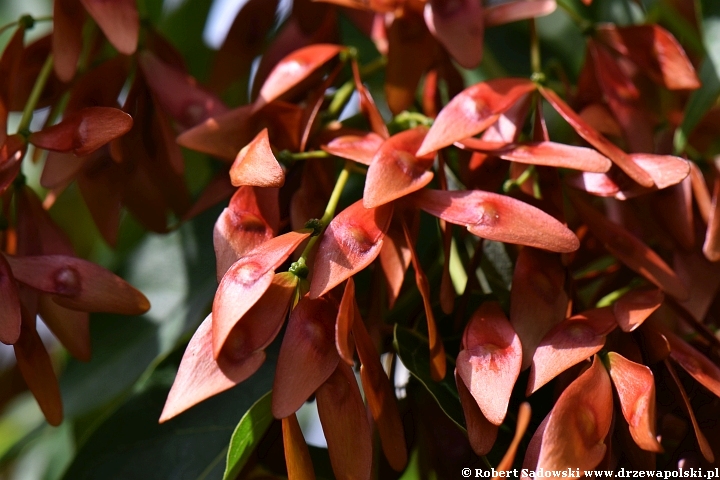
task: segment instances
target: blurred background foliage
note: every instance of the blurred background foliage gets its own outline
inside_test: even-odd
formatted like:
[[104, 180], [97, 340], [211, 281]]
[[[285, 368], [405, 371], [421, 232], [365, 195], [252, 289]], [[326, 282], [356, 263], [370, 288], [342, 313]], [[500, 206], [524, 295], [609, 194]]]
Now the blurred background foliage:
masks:
[[[128, 214], [123, 218], [118, 245], [114, 251], [102, 241], [76, 188], [72, 186], [57, 200], [50, 213], [71, 237], [79, 255], [113, 269], [147, 295], [153, 308], [141, 318], [94, 314], [91, 324], [93, 360], [83, 364], [67, 355], [47, 331], [44, 338], [59, 372], [66, 419], [60, 427], [49, 427], [14, 367], [11, 348], [0, 344], [0, 479], [85, 479], [140, 478], [207, 479], [222, 478], [229, 441], [242, 416], [271, 388], [275, 349], [268, 350], [268, 361], [249, 381], [198, 406], [170, 422], [158, 426], [157, 421], [187, 341], [209, 310], [216, 287], [212, 227], [222, 207], [218, 206], [166, 235], [145, 233]], [[137, 0], [142, 19], [156, 26], [184, 56], [191, 74], [201, 81], [206, 78], [213, 57], [243, 0]], [[558, 0], [564, 7], [590, 18], [622, 25], [654, 20], [668, 28], [689, 52], [699, 53], [704, 46], [696, 34], [677, 19], [664, 1], [645, 1], [643, 7], [625, 0], [596, 0], [589, 10], [578, 0]], [[486, 30], [484, 61], [478, 69], [463, 72], [467, 84], [502, 75], [530, 76], [527, 21]], [[560, 69], [573, 83], [583, 62], [584, 42], [582, 32], [562, 8], [537, 21], [546, 68]], [[52, 15], [51, 0], [4, 0], [0, 2], [0, 26], [15, 21], [25, 13], [37, 18]], [[194, 194], [209, 180], [214, 165], [205, 155], [185, 151], [187, 181]], [[502, 248], [493, 253], [491, 241], [482, 267], [490, 280], [500, 285], [512, 277], [512, 265]], [[377, 55], [373, 45], [346, 20], [341, 19], [343, 43], [358, 47], [362, 63]], [[312, 447], [318, 476], [332, 478], [324, 449]], [[434, 392], [445, 412], [452, 417], [458, 414], [457, 396]], [[550, 108], [545, 112], [551, 131], [561, 133], [566, 126]], [[43, 194], [38, 181], [40, 165], [26, 165], [29, 184]], [[385, 112], [381, 77], [370, 83], [373, 97]], [[52, 24], [44, 20], [30, 30], [29, 41], [49, 33]], [[257, 452], [271, 451], [271, 443], [279, 441], [279, 431], [271, 429]], [[420, 478], [418, 457], [414, 455], [402, 479]], [[313, 428], [309, 413], [301, 422], [310, 438]], [[400, 355], [409, 367], [415, 360], [410, 350]], [[278, 16], [278, 27], [290, 6], [284, 1]], [[7, 32], [0, 37], [0, 48], [11, 38]], [[309, 439], [311, 444], [322, 445], [322, 439]], [[10, 124], [11, 133], [19, 119], [15, 117]], [[261, 439], [249, 438], [254, 447]]]

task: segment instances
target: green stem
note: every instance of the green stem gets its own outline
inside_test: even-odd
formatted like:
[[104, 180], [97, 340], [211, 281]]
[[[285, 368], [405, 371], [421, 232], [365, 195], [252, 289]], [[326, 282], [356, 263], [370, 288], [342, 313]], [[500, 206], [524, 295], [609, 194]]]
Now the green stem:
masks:
[[534, 76], [542, 74], [541, 63], [540, 48], [535, 19], [531, 17], [530, 22], [530, 31], [531, 49], [530, 53], [531, 59], [531, 65], [532, 71]]
[[510, 179], [506, 181], [503, 185], [503, 191], [507, 193], [514, 187], [519, 187], [529, 179], [531, 178], [535, 171], [534, 165], [530, 165], [527, 169], [522, 172], [516, 179]]
[[323, 215], [321, 218], [321, 222], [323, 226], [323, 230], [327, 226], [334, 216], [340, 197], [349, 177], [350, 171], [349, 162], [347, 162], [339, 175]]
[[542, 200], [542, 193], [541, 193], [539, 181], [538, 182], [537, 179], [533, 183], [533, 197], [539, 200]]
[[287, 150], [284, 150], [277, 153], [277, 160], [283, 163], [291, 164], [297, 161], [313, 159], [328, 158], [332, 155], [322, 150], [317, 150], [305, 152], [291, 152]]
[[36, 22], [53, 21], [53, 16], [47, 16], [35, 18], [29, 15], [23, 15], [20, 19], [7, 24], [0, 27], [0, 35], [6, 31], [23, 23], [24, 23], [26, 29], [31, 29]]
[[303, 160], [312, 159], [327, 158], [331, 156], [328, 152], [321, 150], [317, 150], [315, 151], [303, 152], [299, 152], [292, 155], [294, 160]]
[[323, 232], [334, 216], [340, 197], [350, 175], [350, 162], [347, 161], [337, 180], [323, 215], [320, 221], [322, 230], [320, 234], [311, 237], [297, 262], [290, 268], [300, 272], [306, 265], [307, 258]]
[[[344, 107], [350, 99], [355, 89], [354, 79], [352, 77], [342, 85], [335, 93], [326, 113], [326, 117], [337, 118]], [[361, 77], [369, 76], [381, 69], [384, 68], [387, 63], [387, 57], [381, 56], [359, 68]]]
[[18, 25], [19, 21], [15, 21], [0, 27], [0, 35], [6, 31]]
[[344, 107], [350, 99], [355, 88], [354, 80], [350, 79], [343, 84], [335, 93], [327, 111], [327, 115], [334, 118], [338, 117]]
[[419, 125], [423, 125], [428, 126], [432, 125], [433, 119], [422, 114], [418, 112], [403, 111], [398, 114], [393, 120], [399, 123], [415, 123]]
[[28, 134], [30, 123], [32, 119], [33, 113], [52, 71], [53, 65], [53, 55], [49, 54], [34, 85], [28, 100], [25, 106], [18, 128], [18, 132], [22, 134]]
[[387, 64], [387, 57], [383, 56], [377, 57], [377, 58], [365, 65], [360, 67], [360, 72], [361, 76], [368, 76], [373, 74], [385, 67]]
[[388, 128], [392, 134], [422, 125], [427, 126], [431, 126], [434, 120], [418, 112], [403, 111], [394, 117], [388, 124]]
[[626, 293], [632, 289], [629, 285], [618, 290], [612, 292], [606, 295], [599, 300], [596, 305], [596, 308], [599, 308], [613, 305], [618, 299]]

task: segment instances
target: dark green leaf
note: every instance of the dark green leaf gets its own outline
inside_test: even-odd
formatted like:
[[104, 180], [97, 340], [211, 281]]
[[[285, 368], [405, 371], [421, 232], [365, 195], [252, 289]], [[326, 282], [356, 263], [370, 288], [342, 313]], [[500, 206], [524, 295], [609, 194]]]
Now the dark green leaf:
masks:
[[701, 0], [702, 18], [703, 41], [707, 55], [701, 67], [699, 74], [702, 85], [700, 89], [693, 92], [688, 102], [681, 126], [675, 131], [674, 146], [676, 153], [682, 153], [685, 149], [690, 134], [710, 108], [714, 105], [720, 93], [720, 3], [715, 0]]
[[59, 480], [73, 457], [74, 453], [72, 425], [67, 422], [55, 428], [46, 426], [40, 435], [24, 448], [20, 455], [15, 461], [12, 472], [13, 478], [47, 480]]
[[271, 397], [272, 392], [268, 392], [262, 397], [247, 411], [238, 424], [232, 435], [228, 451], [225, 471], [223, 477], [226, 480], [231, 480], [237, 477], [260, 440], [269, 427], [273, 420], [271, 409]]
[[717, 68], [708, 56], [701, 67], [699, 73], [699, 77], [702, 84], [700, 88], [692, 93], [688, 102], [686, 108], [682, 123], [675, 132], [674, 141], [675, 152], [679, 154], [685, 150], [688, 140], [690, 134], [710, 108], [714, 105], [716, 100], [720, 94], [720, 79]]
[[157, 327], [143, 318], [129, 318], [116, 315], [94, 315], [91, 324], [93, 355], [92, 362], [84, 363], [74, 360], [70, 361], [60, 380], [62, 397], [67, 418], [75, 418], [86, 414], [106, 404], [130, 388], [147, 368], [159, 352], [158, 348]]
[[448, 417], [464, 431], [464, 416], [452, 373], [455, 367], [455, 362], [447, 356], [448, 373], [442, 381], [436, 382], [430, 377], [429, 350], [429, 344], [427, 339], [413, 331], [396, 325], [394, 332], [394, 346], [402, 362], [410, 372], [431, 394]]
[[507, 253], [505, 244], [490, 240], [484, 240], [482, 245], [483, 251], [483, 259], [488, 263], [482, 262], [481, 264], [494, 293], [498, 293], [498, 289], [503, 292], [509, 292], [512, 280], [514, 269], [513, 263]]
[[222, 478], [224, 467], [223, 463], [231, 436], [240, 416], [271, 388], [277, 350], [276, 346], [268, 351], [268, 358], [259, 371], [241, 385], [209, 399], [175, 418], [161, 425], [157, 423], [175, 374], [182, 348], [178, 350], [159, 366], [147, 380], [136, 387], [136, 392], [96, 429], [80, 449], [64, 476], [66, 480], [151, 478], [166, 479], [209, 479]]
[[179, 230], [167, 235], [149, 234], [133, 252], [129, 257], [123, 276], [146, 295], [153, 305], [146, 317], [157, 325], [161, 353], [166, 353], [174, 348], [181, 337], [193, 331], [208, 312], [217, 286], [214, 251], [211, 239], [205, 232], [211, 231], [219, 212], [215, 209], [182, 226]]
[[333, 473], [328, 450], [327, 448], [317, 447], [312, 445], [308, 445], [309, 450], [316, 477], [316, 480], [327, 480], [335, 478]]
[[138, 10], [141, 17], [142, 18], [155, 25], [160, 19], [162, 15], [163, 3], [151, 0], [139, 0], [137, 3]]
[[179, 339], [190, 334], [206, 314], [213, 297], [216, 286], [214, 254], [211, 238], [204, 233], [211, 230], [218, 211], [214, 209], [181, 227], [178, 231], [166, 236], [148, 234], [123, 263], [123, 276], [148, 296], [153, 307], [146, 316], [133, 318], [116, 315], [93, 315], [91, 322], [93, 356], [89, 364], [71, 360], [60, 379], [66, 418], [77, 418], [108, 404], [130, 389], [151, 363], [176, 348]]
[[513, 262], [508, 255], [504, 244], [500, 242], [485, 240], [482, 242], [483, 254], [480, 264], [480, 267], [487, 283], [487, 285], [506, 311], [509, 309], [510, 289], [514, 268]]
[[205, 1], [186, 1], [181, 3], [181, 6], [166, 16], [160, 24], [160, 30], [180, 52], [187, 63], [190, 74], [197, 78], [202, 78], [204, 73], [208, 72], [208, 68], [213, 57], [210, 50], [204, 43], [202, 39], [207, 17], [213, 2]]

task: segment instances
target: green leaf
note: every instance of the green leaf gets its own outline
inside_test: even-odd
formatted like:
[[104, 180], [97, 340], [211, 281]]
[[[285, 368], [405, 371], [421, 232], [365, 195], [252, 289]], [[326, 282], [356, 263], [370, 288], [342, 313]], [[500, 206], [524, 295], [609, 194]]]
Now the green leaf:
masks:
[[504, 243], [485, 239], [482, 245], [483, 251], [483, 258], [481, 262], [482, 267], [487, 276], [494, 293], [509, 292], [511, 287], [514, 270], [514, 265], [507, 253]]
[[138, 10], [141, 18], [147, 21], [152, 24], [156, 24], [161, 19], [162, 15], [163, 3], [151, 0], [138, 0], [137, 5]]
[[[713, 63], [709, 56], [703, 63], [699, 72], [699, 77], [702, 84], [700, 88], [692, 93], [686, 107], [682, 123], [675, 132], [674, 139], [674, 149], [677, 154], [682, 153], [686, 148], [690, 134], [710, 108], [714, 105], [720, 93], [720, 79], [717, 68]], [[720, 44], [716, 47], [720, 48]]]
[[210, 62], [214, 57], [213, 53], [203, 42], [203, 32], [208, 15], [213, 2], [205, 1], [184, 1], [178, 8], [162, 19], [159, 26], [160, 31], [165, 35], [180, 52], [186, 61], [190, 74], [197, 78], [202, 80], [205, 73], [209, 71]]
[[204, 233], [211, 230], [219, 209], [212, 209], [167, 236], [148, 234], [126, 255], [121, 265], [124, 277], [146, 294], [154, 308], [144, 317], [129, 317], [105, 314], [94, 314], [90, 323], [93, 352], [92, 361], [85, 363], [70, 359], [60, 381], [66, 418], [75, 421], [75, 436], [82, 444], [102, 422], [126, 401], [138, 379], [146, 379], [179, 344], [186, 343], [192, 333], [209, 308], [216, 287], [214, 253], [211, 238]]
[[[580, 72], [584, 59], [584, 49], [577, 46], [585, 44], [585, 39], [580, 28], [562, 8], [558, 8], [552, 14], [536, 18], [537, 31], [540, 38], [543, 61], [543, 70], [554, 78], [558, 69], [565, 72]], [[580, 17], [584, 17], [582, 13], [579, 13]]]
[[693, 92], [687, 104], [682, 123], [675, 132], [674, 141], [675, 152], [679, 154], [685, 150], [690, 134], [706, 113], [715, 103], [720, 93], [720, 3], [715, 0], [701, 0], [703, 40], [707, 54], [699, 73], [700, 80], [702, 84], [701, 88]]
[[270, 391], [262, 397], [247, 411], [238, 424], [232, 435], [228, 451], [225, 471], [223, 477], [224, 480], [231, 480], [237, 477], [249, 458], [251, 454], [274, 419], [271, 410], [271, 404], [272, 392]]
[[146, 478], [211, 479], [222, 478], [224, 469], [223, 461], [228, 449], [228, 443], [242, 413], [250, 409], [271, 388], [279, 344], [267, 350], [268, 358], [258, 372], [240, 385], [207, 400], [162, 425], [157, 422], [174, 378], [183, 348], [178, 349], [165, 360], [158, 367], [115, 412], [99, 425], [81, 447], [63, 478], [67, 480]]
[[422, 478], [422, 468], [419, 459], [419, 449], [416, 448], [411, 452], [407, 467], [406, 468], [399, 480], [414, 480]]
[[309, 444], [308, 447], [316, 478], [316, 480], [327, 480], [335, 478], [330, 461], [329, 453], [327, 448], [317, 447]]
[[619, 25], [627, 25], [640, 24], [645, 22], [645, 16], [642, 8], [637, 3], [624, 0], [608, 0], [601, 2], [593, 2], [590, 9], [593, 13], [594, 20], [598, 23], [603, 22], [610, 22]]
[[22, 452], [31, 441], [39, 435], [41, 430], [47, 425], [45, 419], [30, 391], [20, 395], [3, 407], [3, 414], [0, 418], [0, 466], [15, 458]]
[[91, 322], [93, 357], [91, 361], [87, 363], [71, 360], [60, 379], [60, 384], [66, 418], [77, 418], [103, 406], [130, 389], [158, 354], [157, 327], [143, 318], [135, 317], [128, 318], [116, 315], [93, 315]]
[[205, 232], [211, 231], [219, 213], [219, 209], [213, 209], [190, 222], [182, 225], [178, 230], [166, 235], [148, 234], [129, 256], [123, 277], [146, 295], [152, 304], [152, 308], [145, 317], [158, 326], [159, 353], [167, 353], [175, 347], [179, 339], [193, 331], [208, 312], [217, 287], [214, 251], [211, 239]]
[[78, 256], [92, 261], [108, 268], [115, 259], [115, 255], [102, 238], [98, 230], [76, 183], [73, 183], [59, 195], [49, 212], [53, 220], [62, 227], [70, 240]]
[[426, 338], [411, 330], [396, 325], [394, 332], [394, 346], [402, 362], [414, 377], [429, 391], [445, 414], [465, 432], [464, 416], [452, 373], [455, 367], [455, 362], [447, 356], [448, 374], [441, 382], [435, 382], [430, 376], [429, 353], [429, 344]]
[[700, 0], [702, 23], [702, 31], [703, 41], [709, 58], [715, 67], [716, 72], [720, 78], [720, 50], [717, 48], [720, 47], [720, 3], [715, 0]]
[[15, 460], [12, 470], [13, 478], [22, 478], [44, 480], [56, 480], [60, 478], [63, 472], [72, 459], [74, 451], [72, 424], [66, 422], [55, 428], [46, 426], [38, 436], [24, 448], [19, 457]]
[[[503, 308], [507, 311], [509, 307], [510, 291], [514, 269], [513, 263], [507, 253], [504, 243], [487, 240], [482, 241], [483, 252], [480, 267], [488, 288], [500, 303]], [[484, 280], [481, 278], [481, 286]]]

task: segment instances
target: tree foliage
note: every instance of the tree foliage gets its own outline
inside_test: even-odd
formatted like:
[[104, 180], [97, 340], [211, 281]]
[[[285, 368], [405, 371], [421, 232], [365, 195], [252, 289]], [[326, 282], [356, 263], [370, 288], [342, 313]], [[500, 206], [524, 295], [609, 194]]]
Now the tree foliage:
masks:
[[[0, 365], [0, 477], [57, 479], [112, 478], [385, 479], [458, 478], [463, 469], [648, 470], [714, 466], [720, 443], [716, 426], [720, 392], [719, 350], [720, 230], [718, 8], [713, 1], [651, 0], [246, 0], [240, 7], [219, 50], [202, 44], [210, 1], [53, 0], [49, 16], [25, 14], [0, 29], [5, 46], [0, 59], [0, 339], [9, 355]], [[313, 423], [325, 435], [322, 447], [307, 443]]]

